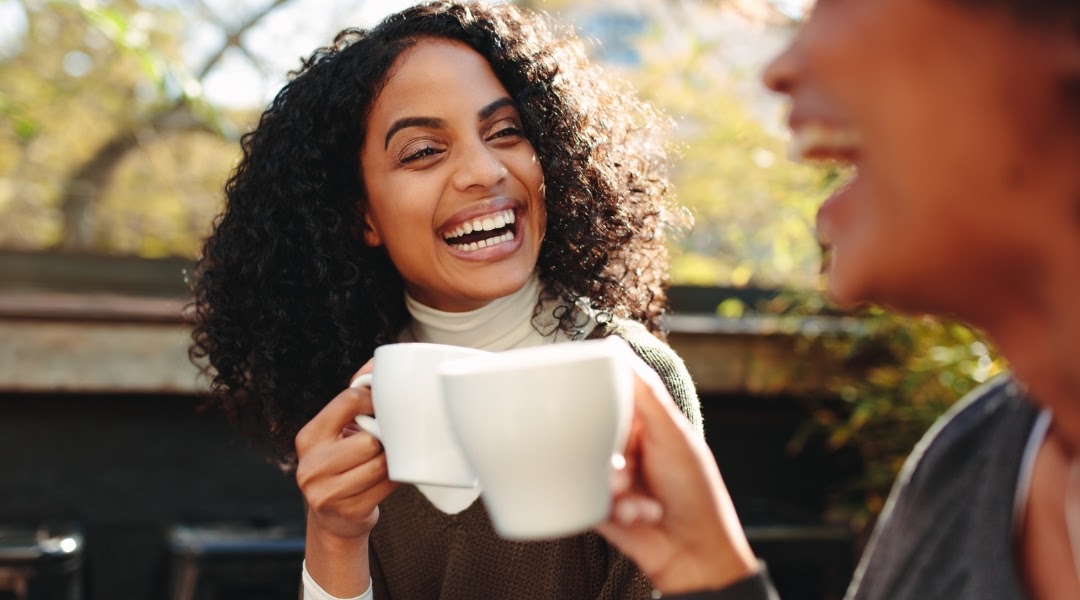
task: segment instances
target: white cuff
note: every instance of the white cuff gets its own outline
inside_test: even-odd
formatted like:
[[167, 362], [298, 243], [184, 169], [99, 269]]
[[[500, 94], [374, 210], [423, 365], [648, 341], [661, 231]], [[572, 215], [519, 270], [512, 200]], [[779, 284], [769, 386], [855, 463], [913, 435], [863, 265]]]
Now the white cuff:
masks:
[[366, 591], [359, 596], [347, 599], [339, 598], [328, 593], [312, 578], [307, 569], [305, 560], [302, 567], [303, 600], [373, 600], [373, 586], [369, 577], [369, 585]]

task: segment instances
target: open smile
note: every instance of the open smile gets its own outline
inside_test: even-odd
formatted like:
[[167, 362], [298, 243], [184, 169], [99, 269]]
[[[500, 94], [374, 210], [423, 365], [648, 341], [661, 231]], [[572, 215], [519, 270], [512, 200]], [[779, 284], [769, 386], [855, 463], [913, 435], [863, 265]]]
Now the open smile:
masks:
[[862, 156], [862, 137], [859, 131], [852, 127], [838, 126], [834, 124], [797, 118], [793, 118], [791, 123], [792, 139], [790, 149], [791, 158], [798, 161], [852, 168], [845, 182], [828, 197], [819, 209], [816, 218], [815, 234], [822, 253], [821, 273], [826, 273], [831, 266], [834, 250], [832, 235], [836, 224], [834, 220], [837, 203], [843, 202], [844, 197], [849, 195], [858, 178], [858, 165]]
[[814, 122], [792, 126], [792, 138], [789, 151], [794, 160], [805, 162], [822, 162], [846, 165], [854, 165], [860, 157], [861, 145], [861, 135], [857, 130], [847, 127], [840, 127]]
[[445, 232], [443, 236], [446, 243], [455, 249], [462, 252], [471, 252], [480, 250], [503, 243], [514, 241], [517, 235], [516, 223], [517, 219], [514, 209], [504, 209], [496, 212], [470, 219]]

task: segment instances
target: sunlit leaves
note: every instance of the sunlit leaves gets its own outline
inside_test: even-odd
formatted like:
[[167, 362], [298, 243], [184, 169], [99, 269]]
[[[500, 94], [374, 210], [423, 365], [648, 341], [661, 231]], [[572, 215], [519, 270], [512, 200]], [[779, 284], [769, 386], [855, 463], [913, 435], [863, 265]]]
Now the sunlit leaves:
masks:
[[697, 222], [692, 232], [677, 242], [671, 280], [677, 283], [704, 285], [765, 286], [781, 285], [814, 288], [821, 258], [812, 233], [813, 214], [832, 181], [818, 168], [791, 163], [786, 157], [786, 143], [777, 132], [768, 132], [761, 119], [752, 114], [737, 88], [757, 74], [740, 74], [715, 68], [716, 50], [712, 45], [689, 38], [683, 40], [683, 54], [674, 61], [667, 50], [667, 39], [643, 39], [645, 65], [629, 74], [639, 91], [677, 119], [677, 135], [683, 152], [675, 165], [674, 178], [680, 201], [691, 208]]
[[[236, 129], [223, 114], [201, 100], [201, 90], [179, 52], [182, 24], [174, 13], [128, 0], [106, 2], [21, 2], [27, 23], [16, 53], [0, 65], [0, 246], [38, 251], [63, 245], [72, 235], [65, 227], [63, 196], [84, 193], [97, 198], [86, 218], [93, 219], [89, 251], [159, 256], [168, 254], [193, 255], [220, 201], [221, 187], [238, 154], [235, 140], [223, 139], [219, 133]], [[114, 140], [134, 137], [134, 149], [109, 168], [99, 182], [80, 181], [74, 175]]]
[[[789, 446], [794, 453], [817, 438], [834, 450], [847, 447], [854, 448], [865, 463], [862, 475], [849, 489], [839, 491], [835, 506], [853, 519], [856, 525], [869, 523], [880, 509], [880, 503], [874, 500], [885, 497], [905, 459], [914, 445], [937, 419], [962, 396], [1005, 369], [1005, 364], [980, 338], [976, 332], [960, 324], [927, 317], [905, 317], [872, 308], [862, 315], [864, 326], [856, 335], [807, 337], [803, 352], [824, 353], [833, 361], [846, 367], [828, 384], [835, 394], [832, 398], [806, 398], [814, 418], [802, 427]], [[788, 308], [797, 312], [802, 310], [797, 299]]]

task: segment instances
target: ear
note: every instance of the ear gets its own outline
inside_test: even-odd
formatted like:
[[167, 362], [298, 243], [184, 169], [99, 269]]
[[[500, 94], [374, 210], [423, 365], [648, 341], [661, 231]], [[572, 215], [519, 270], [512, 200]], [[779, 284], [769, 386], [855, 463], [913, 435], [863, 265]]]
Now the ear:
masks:
[[369, 215], [365, 214], [361, 226], [362, 234], [364, 242], [367, 246], [375, 248], [383, 245], [382, 237], [373, 223]]
[[1062, 19], [1043, 32], [1044, 39], [1048, 39], [1051, 44], [1051, 56], [1062, 73], [1074, 80], [1080, 77], [1080, 23], [1073, 19]]
[[1059, 25], [1052, 36], [1048, 36], [1052, 41], [1051, 58], [1060, 78], [1060, 92], [1063, 96], [1064, 103], [1069, 123], [1075, 128], [1080, 126], [1080, 23], [1072, 22], [1069, 26]]

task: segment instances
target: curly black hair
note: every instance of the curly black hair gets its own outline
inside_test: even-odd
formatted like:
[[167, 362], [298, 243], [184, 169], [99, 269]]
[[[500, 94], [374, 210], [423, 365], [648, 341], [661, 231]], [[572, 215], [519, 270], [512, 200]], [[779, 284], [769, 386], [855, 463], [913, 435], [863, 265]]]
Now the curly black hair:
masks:
[[[225, 186], [227, 202], [195, 268], [192, 359], [211, 376], [211, 402], [228, 412], [246, 428], [267, 437], [287, 467], [294, 461], [293, 437], [347, 383], [350, 375], [372, 355], [376, 347], [394, 340], [407, 321], [403, 282], [383, 249], [365, 246], [360, 234], [365, 208], [365, 187], [358, 159], [371, 107], [398, 56], [422, 38], [443, 38], [463, 42], [485, 57], [519, 109], [526, 136], [538, 154], [546, 184], [547, 225], [537, 267], [546, 300], [570, 302], [586, 297], [599, 314], [638, 320], [662, 337], [659, 320], [666, 305], [667, 231], [689, 219], [674, 205], [668, 177], [667, 119], [588, 61], [581, 41], [555, 27], [546, 16], [504, 4], [437, 2], [405, 9], [369, 30], [347, 29], [304, 61], [262, 115], [256, 128], [242, 137], [242, 159]], [[572, 312], [560, 311], [562, 330], [573, 329]]]
[[1017, 17], [1023, 19], [1032, 19], [1046, 21], [1059, 21], [1066, 18], [1072, 26], [1080, 25], [1080, 5], [1074, 0], [959, 0], [959, 4], [966, 4], [973, 7], [984, 8], [988, 7], [1005, 9]]

